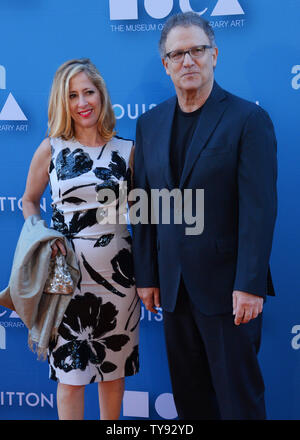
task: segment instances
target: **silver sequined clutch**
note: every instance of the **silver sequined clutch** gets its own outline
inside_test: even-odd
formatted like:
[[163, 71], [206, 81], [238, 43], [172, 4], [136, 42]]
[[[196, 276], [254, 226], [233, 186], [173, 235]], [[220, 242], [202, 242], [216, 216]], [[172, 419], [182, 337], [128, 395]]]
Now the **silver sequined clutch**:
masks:
[[69, 294], [73, 292], [73, 282], [64, 257], [60, 252], [53, 258], [51, 258], [49, 266], [49, 271], [48, 278], [45, 283], [44, 292], [50, 294]]

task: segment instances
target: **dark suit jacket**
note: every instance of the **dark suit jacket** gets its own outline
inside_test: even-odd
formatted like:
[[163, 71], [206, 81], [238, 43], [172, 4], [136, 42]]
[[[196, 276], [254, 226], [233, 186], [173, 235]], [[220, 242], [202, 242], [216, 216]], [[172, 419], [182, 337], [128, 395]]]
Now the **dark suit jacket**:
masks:
[[[136, 282], [137, 287], [160, 287], [162, 307], [167, 311], [174, 311], [181, 274], [193, 302], [205, 315], [232, 312], [232, 290], [244, 291], [263, 297], [267, 294], [274, 294], [270, 280], [269, 263], [277, 207], [276, 184], [277, 173], [276, 140], [273, 125], [267, 113], [259, 106], [228, 93], [215, 83], [212, 92], [204, 105], [190, 146], [188, 150], [179, 187], [183, 189], [204, 189], [204, 229], [201, 235], [185, 235], [185, 221], [181, 224], [138, 224], [133, 227], [133, 251]], [[172, 125], [176, 102], [175, 96], [143, 114], [137, 121], [134, 173], [134, 188], [142, 188], [148, 192], [152, 189], [174, 189], [169, 157]]]

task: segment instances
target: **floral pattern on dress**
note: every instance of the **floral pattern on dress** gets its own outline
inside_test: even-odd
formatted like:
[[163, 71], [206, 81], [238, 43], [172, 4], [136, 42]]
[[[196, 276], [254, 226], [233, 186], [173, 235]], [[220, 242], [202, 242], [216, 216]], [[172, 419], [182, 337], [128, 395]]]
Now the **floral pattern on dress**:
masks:
[[[61, 369], [66, 372], [76, 369], [85, 370], [89, 363], [96, 365], [100, 375], [115, 370], [117, 366], [111, 362], [105, 361], [106, 354], [107, 350], [118, 351], [129, 341], [129, 337], [125, 334], [118, 334], [108, 335], [114, 330], [116, 326], [118, 311], [113, 303], [109, 302], [103, 304], [102, 298], [87, 292], [82, 296], [77, 295], [72, 299], [68, 308], [62, 324], [59, 330], [60, 335], [68, 342], [52, 352], [55, 367]], [[135, 368], [137, 368], [136, 361], [135, 362]]]

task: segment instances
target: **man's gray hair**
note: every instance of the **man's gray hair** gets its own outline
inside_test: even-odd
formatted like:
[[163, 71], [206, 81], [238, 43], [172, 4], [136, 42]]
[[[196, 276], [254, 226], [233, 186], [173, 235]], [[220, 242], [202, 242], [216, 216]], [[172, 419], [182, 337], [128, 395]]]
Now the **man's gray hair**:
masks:
[[159, 44], [159, 49], [160, 55], [163, 59], [165, 56], [165, 45], [169, 32], [175, 27], [179, 26], [183, 27], [198, 26], [204, 31], [208, 38], [212, 46], [215, 47], [215, 35], [213, 30], [208, 21], [204, 19], [198, 14], [194, 12], [187, 12], [183, 13], [179, 13], [172, 16], [167, 20], [161, 33]]

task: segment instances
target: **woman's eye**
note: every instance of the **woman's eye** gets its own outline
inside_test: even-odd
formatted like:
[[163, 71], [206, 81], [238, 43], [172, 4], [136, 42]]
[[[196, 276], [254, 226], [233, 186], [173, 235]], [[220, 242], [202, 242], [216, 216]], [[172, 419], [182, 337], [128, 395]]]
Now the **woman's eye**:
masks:
[[86, 92], [90, 95], [95, 93], [94, 92], [93, 90], [92, 90], [90, 90]]
[[74, 94], [70, 94], [69, 97], [71, 99], [75, 98], [77, 96]]

